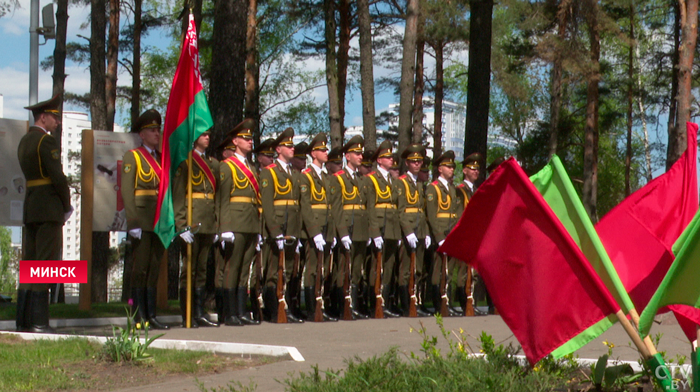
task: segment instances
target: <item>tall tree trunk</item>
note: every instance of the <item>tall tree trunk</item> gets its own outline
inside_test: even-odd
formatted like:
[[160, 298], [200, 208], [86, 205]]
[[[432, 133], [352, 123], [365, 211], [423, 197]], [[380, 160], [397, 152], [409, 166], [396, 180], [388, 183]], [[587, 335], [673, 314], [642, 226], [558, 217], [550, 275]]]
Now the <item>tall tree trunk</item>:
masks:
[[248, 11], [246, 41], [246, 69], [245, 74], [246, 84], [245, 117], [255, 120], [255, 128], [253, 131], [255, 147], [259, 145], [261, 141], [259, 122], [260, 118], [259, 101], [259, 71], [257, 45], [257, 0], [248, 0]]
[[[143, 0], [134, 0], [134, 18], [133, 25], [134, 31], [133, 44], [132, 71], [132, 82], [131, 103], [130, 114], [132, 127], [140, 113], [140, 104], [141, 74], [141, 43], [142, 21], [142, 4]], [[126, 258], [125, 258], [124, 268], [127, 269]], [[122, 284], [126, 285], [126, 278]], [[130, 293], [130, 288], [126, 290]]]
[[625, 196], [629, 196], [631, 193], [631, 186], [630, 182], [632, 154], [632, 139], [633, 117], [634, 89], [634, 52], [636, 44], [634, 41], [635, 39], [634, 26], [635, 21], [634, 16], [635, 9], [634, 5], [634, 1], [630, 1], [629, 9], [630, 15], [629, 19], [630, 23], [628, 57], [628, 73], [627, 112], [627, 133], [625, 163]]
[[336, 36], [336, 31], [335, 4], [334, 0], [324, 0], [325, 22], [325, 33], [326, 51], [325, 55], [326, 65], [326, 77], [329, 101], [329, 114], [331, 147], [333, 148], [342, 146], [343, 142], [340, 118], [340, 108], [338, 92], [338, 78], [337, 61], [335, 48]]
[[[644, 143], [645, 159], [647, 170], [646, 177], [647, 181], [651, 181], [652, 177], [651, 154], [650, 147], [645, 110], [642, 93], [643, 90], [642, 83], [641, 66], [640, 68], [640, 72], [637, 73], [637, 79], [638, 95], [637, 99], [644, 137]], [[639, 63], [640, 53], [639, 45], [635, 45], [636, 62]]]
[[412, 123], [412, 143], [422, 143], [424, 110], [423, 107], [423, 96], [425, 84], [424, 75], [424, 63], [425, 41], [424, 33], [425, 19], [424, 13], [421, 11], [418, 18], [416, 52], [415, 79], [413, 104]]
[[247, 0], [219, 0], [214, 2], [213, 46], [216, 50], [216, 54], [212, 59], [210, 87], [210, 101], [214, 123], [213, 141], [212, 146], [216, 146], [222, 141], [225, 134], [242, 121], [244, 112], [247, 12], [248, 5]]
[[[467, 114], [465, 138], [465, 156], [478, 151], [486, 160], [487, 154], [487, 146], [490, 94], [491, 48], [492, 34], [492, 24], [493, 0], [471, 0], [469, 57], [468, 72]], [[480, 178], [485, 177], [485, 171], [480, 171]]]
[[[561, 108], [561, 103], [562, 97], [561, 93], [562, 83], [562, 58], [561, 51], [556, 51], [551, 74], [551, 93], [550, 116], [550, 130], [549, 153], [550, 157], [557, 153], [559, 123]], [[562, 0], [557, 11], [557, 17], [558, 33], [557, 31], [558, 42], [560, 45], [566, 41], [566, 29], [568, 21], [568, 17], [570, 4], [568, 0]]]
[[598, 161], [598, 113], [599, 85], [600, 75], [599, 71], [600, 45], [598, 18], [597, 14], [598, 10], [597, 0], [588, 0], [588, 6], [586, 12], [586, 22], [588, 27], [590, 40], [590, 51], [591, 69], [587, 76], [587, 92], [586, 121], [584, 129], [584, 157], [582, 202], [592, 221], [597, 223], [597, 183]]
[[681, 9], [678, 1], [672, 1], [674, 13], [674, 43], [672, 61], [671, 84], [671, 92], [669, 108], [668, 125], [668, 133], [669, 137], [667, 149], [667, 156], [666, 169], [670, 168], [669, 160], [671, 152], [676, 150], [676, 137], [670, 137], [678, 132], [676, 128], [678, 113], [679, 74], [681, 27]]
[[363, 125], [363, 132], [366, 148], [376, 149], [376, 133], [375, 112], [374, 89], [373, 66], [372, 39], [371, 22], [369, 8], [369, 0], [358, 0], [357, 5], [359, 36], [360, 56], [360, 67]]
[[[442, 129], [443, 102], [444, 96], [444, 51], [445, 43], [438, 41], [434, 47], [436, 64], [435, 65], [436, 80], [435, 83], [435, 97], [434, 118], [435, 134], [440, 136], [440, 145], [435, 144], [434, 155], [436, 152], [442, 153], [442, 143], [441, 139], [443, 134]], [[436, 144], [439, 140], [435, 140]], [[464, 156], [468, 155], [465, 152]], [[435, 151], [439, 149], [439, 151], [435, 152]]]
[[399, 113], [398, 136], [399, 151], [403, 151], [410, 143], [412, 135], [412, 123], [411, 116], [413, 109], [413, 100], [415, 70], [418, 17], [420, 10], [420, 0], [408, 0], [406, 18], [405, 29], [403, 41], [403, 52], [400, 85], [400, 102]]
[[[107, 23], [105, 2], [100, 0], [91, 0], [91, 14], [90, 65], [91, 82], [90, 93], [91, 99], [90, 106], [92, 126], [92, 130], [111, 130], [108, 119], [106, 95], [106, 63], [105, 36]], [[92, 261], [91, 291], [93, 302], [107, 302], [107, 279], [109, 256], [109, 232], [93, 232]]]
[[[691, 88], [693, 62], [697, 39], [698, 21], [698, 0], [686, 0], [681, 2], [681, 44], [679, 54], [678, 99], [678, 107], [675, 132], [669, 134], [668, 152], [666, 165], [668, 169], [681, 155], [686, 150], [687, 146], [686, 124], [690, 119], [692, 93]], [[685, 2], [685, 8], [682, 7]]]
[[[185, 0], [189, 7], [192, 7], [187, 11], [189, 12], [190, 10], [193, 15], [195, 20], [195, 24], [198, 35], [198, 37], [201, 32], [202, 12], [202, 0]], [[184, 42], [184, 37], [187, 31], [188, 27], [188, 15], [184, 15], [181, 21], [181, 42]]]
[[339, 5], [338, 10], [340, 19], [339, 28], [339, 41], [337, 57], [338, 89], [339, 115], [341, 134], [344, 135], [345, 129], [344, 123], [345, 113], [345, 100], [347, 85], [347, 79], [349, 60], [349, 56], [351, 32], [351, 22], [352, 18], [350, 6], [350, 0], [339, 0]]
[[107, 57], [107, 69], [105, 93], [106, 93], [108, 130], [112, 131], [115, 117], [116, 103], [117, 78], [118, 66], [119, 30], [119, 23], [120, 15], [119, 0], [109, 0], [110, 9], [109, 10], [109, 25]]

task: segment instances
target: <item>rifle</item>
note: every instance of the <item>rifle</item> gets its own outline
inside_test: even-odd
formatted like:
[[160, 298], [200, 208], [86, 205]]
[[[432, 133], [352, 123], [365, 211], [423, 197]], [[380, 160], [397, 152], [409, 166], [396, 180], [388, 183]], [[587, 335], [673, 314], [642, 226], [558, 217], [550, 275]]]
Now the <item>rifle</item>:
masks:
[[[441, 300], [439, 309], [440, 313], [444, 318], [449, 316], [448, 304], [447, 287], [447, 277], [448, 273], [447, 262], [447, 258], [446, 254], [442, 253], [441, 256], [441, 268], [442, 272], [440, 282], [440, 290]], [[451, 230], [452, 222], [452, 213], [450, 213], [450, 217], [449, 219], [447, 228], [444, 233], [446, 237]], [[436, 311], [438, 310], [436, 304]]]
[[475, 315], [473, 303], [473, 293], [471, 288], [472, 284], [473, 277], [472, 270], [471, 266], [467, 265], [467, 276], [465, 288], [466, 302], [464, 312], [464, 316], [473, 316]]
[[[383, 266], [383, 254], [382, 249], [378, 249], [376, 258], [375, 285], [374, 291], [375, 297], [375, 318], [380, 319], [384, 318], [383, 307], [384, 307], [382, 293], [382, 275], [381, 277]], [[385, 231], [388, 211], [385, 210], [384, 215], [384, 226], [382, 227], [381, 234], [383, 239]]]
[[[314, 293], [316, 302], [314, 310], [314, 322], [323, 322], [323, 308], [322, 285], [323, 265], [325, 261], [325, 249], [321, 251], [317, 249], [317, 260], [315, 284]], [[327, 236], [328, 220], [328, 204], [326, 207], [326, 220], [325, 224], [322, 229], [324, 240]]]
[[[351, 251], [349, 250], [344, 251], [345, 257], [343, 275], [344, 275], [343, 284], [344, 299], [343, 308], [343, 320], [353, 320], [352, 307], [351, 284], [350, 268], [351, 266]], [[351, 214], [351, 223], [348, 229], [349, 236], [352, 240], [352, 235], [354, 228], [354, 207]]]
[[[279, 253], [277, 277], [277, 281], [276, 294], [278, 302], [277, 317], [277, 323], [287, 323], [285, 292], [285, 250], [283, 246]], [[285, 206], [285, 222], [281, 229], [285, 235], [285, 240], [287, 239], [286, 232], [288, 220], [288, 205]]]
[[416, 249], [412, 247], [411, 248], [409, 244], [405, 244], [410, 247], [410, 270], [408, 290], [409, 290], [409, 317], [417, 317], [417, 305], [415, 276], [416, 260]]
[[[257, 308], [257, 319], [261, 321], [263, 320], [263, 314], [262, 310], [264, 306], [264, 303], [262, 295], [262, 278], [263, 280], [262, 270], [263, 254], [262, 250], [263, 246], [260, 243], [260, 249], [255, 256], [254, 267], [256, 278], [254, 282], [253, 281], [254, 290], [257, 296], [255, 299], [251, 298], [251, 302], [257, 300], [259, 304]], [[261, 219], [261, 227], [260, 234], [262, 237], [263, 229], [263, 220]]]

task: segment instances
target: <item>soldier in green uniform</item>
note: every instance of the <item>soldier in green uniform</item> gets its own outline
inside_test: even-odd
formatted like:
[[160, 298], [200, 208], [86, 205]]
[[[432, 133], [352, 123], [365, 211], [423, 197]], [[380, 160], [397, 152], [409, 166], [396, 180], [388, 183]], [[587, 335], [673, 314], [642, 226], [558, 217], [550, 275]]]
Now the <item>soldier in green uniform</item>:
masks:
[[258, 172], [260, 171], [274, 162], [275, 152], [272, 145], [275, 139], [269, 138], [262, 142], [261, 142], [259, 146], [255, 148], [253, 152], [255, 153], [258, 168]]
[[152, 329], [168, 329], [169, 327], [156, 320], [156, 289], [161, 261], [165, 251], [163, 244], [153, 229], [161, 172], [161, 156], [157, 148], [160, 141], [161, 114], [153, 109], [145, 111], [134, 123], [133, 131], [138, 132], [142, 142], [141, 146], [125, 153], [123, 160], [123, 171], [121, 183], [121, 191], [126, 211], [127, 227], [133, 246], [132, 298], [137, 320], [141, 322], [148, 322]]
[[[390, 141], [383, 141], [371, 159], [377, 164], [377, 170], [368, 174], [367, 208], [369, 219], [369, 235], [377, 252], [382, 250], [382, 274], [381, 278], [382, 290], [382, 295], [385, 307], [384, 312], [384, 317], [398, 317], [399, 315], [389, 310], [390, 295], [396, 283], [396, 277], [398, 273], [398, 264], [396, 258], [401, 232], [397, 208], [398, 204], [398, 196], [393, 186], [394, 182], [389, 172], [393, 162], [392, 145]], [[377, 269], [377, 261], [374, 257], [367, 275], [371, 286], [375, 283]]]
[[325, 166], [329, 175], [333, 175], [342, 169], [342, 150], [339, 146], [331, 150], [328, 154], [328, 160]]
[[[215, 297], [215, 303], [217, 315], [217, 323], [221, 324], [223, 320], [223, 290], [225, 245], [224, 241], [219, 242], [217, 241], [214, 246], [215, 268], [214, 275]], [[236, 147], [231, 137], [225, 137], [217, 148], [217, 156], [223, 161], [235, 154]], [[218, 208], [216, 208], [217, 224], [218, 227]], [[216, 179], [220, 182], [220, 176]], [[217, 167], [217, 172], [218, 174], [219, 167]]]
[[191, 182], [191, 200], [192, 206], [191, 227], [196, 229], [184, 231], [179, 235], [184, 243], [181, 247], [183, 258], [180, 277], [180, 303], [184, 327], [186, 323], [187, 285], [187, 244], [191, 245], [191, 279], [192, 291], [191, 326], [219, 326], [206, 318], [203, 305], [206, 293], [206, 284], [207, 262], [212, 244], [217, 241], [216, 203], [215, 198], [219, 164], [217, 160], [206, 156], [206, 150], [209, 146], [211, 132], [207, 131], [197, 138], [194, 144], [194, 148], [190, 153], [192, 157], [192, 165], [189, 169], [190, 159], [183, 161], [179, 166], [173, 182], [173, 206], [175, 214], [176, 231], [182, 231], [188, 227], [188, 177]]
[[[294, 155], [294, 148], [293, 141], [294, 132], [292, 128], [288, 128], [277, 137], [273, 145], [278, 157], [273, 164], [263, 169], [260, 175], [261, 185], [261, 194], [267, 241], [273, 250], [266, 268], [265, 278], [266, 282], [263, 294], [266, 309], [268, 309], [272, 322], [277, 322], [278, 301], [276, 293], [278, 274], [278, 266], [281, 251], [285, 253], [284, 277], [286, 284], [291, 281], [295, 254], [298, 248], [301, 231], [301, 218], [299, 204], [298, 174], [291, 167], [291, 161]], [[293, 292], [287, 284], [285, 292], [287, 320], [293, 323], [304, 322], [290, 297]]]
[[[301, 309], [302, 277], [306, 268], [306, 250], [309, 248], [308, 243], [309, 239], [305, 231], [301, 230], [299, 239], [299, 243], [296, 250], [298, 262], [295, 259], [296, 269], [293, 268], [291, 280], [287, 284], [290, 291], [289, 298], [290, 302], [290, 308], [294, 309], [296, 318], [307, 319], [307, 315]], [[302, 141], [294, 146], [294, 155], [290, 162], [293, 171], [297, 174], [299, 174], [306, 169], [308, 142]], [[302, 176], [296, 175], [296, 179], [298, 182]]]
[[389, 170], [391, 177], [395, 180], [399, 178], [401, 174], [400, 173], [400, 156], [397, 152], [393, 154], [393, 159], [392, 164]]
[[417, 178], [422, 165], [425, 148], [419, 144], [411, 144], [400, 156], [406, 161], [407, 173], [399, 177], [399, 181], [395, 188], [398, 195], [398, 210], [403, 242], [400, 251], [400, 262], [398, 282], [399, 286], [399, 295], [402, 302], [403, 315], [408, 317], [409, 304], [411, 299], [409, 295], [410, 261], [410, 254], [415, 252], [414, 291], [416, 298], [418, 316], [423, 317], [430, 315], [426, 308], [418, 288], [424, 286], [427, 276], [423, 261], [425, 250], [431, 246], [431, 238], [428, 234], [428, 227], [424, 208], [425, 204], [424, 184]]
[[[482, 160], [482, 155], [477, 152], [467, 156], [463, 162], [463, 182], [459, 184], [456, 188], [460, 206], [460, 212], [465, 210], [476, 188], [475, 184], [479, 177], [480, 164]], [[467, 283], [469, 266], [465, 263], [453, 259], [453, 263], [452, 268], [456, 270], [457, 291], [456, 295], [463, 311], [466, 309], [467, 303], [470, 299], [473, 301], [474, 311], [478, 313], [473, 296], [473, 291], [472, 287], [465, 287]], [[473, 279], [471, 283], [474, 287], [475, 280]]]
[[[352, 311], [354, 318], [369, 318], [360, 302], [361, 293], [360, 288], [363, 283], [368, 287], [363, 281], [365, 256], [369, 237], [369, 224], [366, 206], [366, 187], [357, 170], [361, 165], [364, 142], [362, 136], [353, 136], [341, 149], [345, 156], [346, 162], [345, 168], [334, 173], [330, 179], [331, 214], [336, 226], [336, 231], [340, 244], [350, 255]], [[333, 303], [337, 315], [344, 301], [343, 285], [344, 267], [348, 262], [340, 261], [334, 274]]]
[[[322, 286], [329, 274], [331, 249], [335, 238], [334, 229], [332, 225], [331, 207], [328, 195], [328, 175], [323, 168], [328, 159], [327, 137], [325, 133], [321, 132], [314, 137], [307, 147], [305, 152], [312, 158], [312, 163], [301, 174], [299, 179], [300, 197], [300, 204], [302, 219], [302, 236], [308, 239], [305, 254], [306, 263], [304, 274], [305, 285], [304, 290], [308, 321], [314, 321], [314, 315], [317, 304], [316, 290], [322, 290]], [[317, 272], [319, 260], [319, 252], [323, 257], [322, 274], [319, 279], [321, 287], [316, 286]], [[337, 319], [329, 315], [324, 308], [323, 317], [325, 321], [337, 321]], [[297, 154], [299, 146], [295, 146], [295, 154]]]
[[254, 325], [261, 323], [250, 317], [246, 309], [250, 268], [256, 248], [260, 241], [260, 197], [258, 179], [253, 166], [246, 157], [253, 150], [253, 139], [252, 130], [255, 124], [252, 119], [246, 119], [231, 130], [227, 136], [236, 147], [235, 154], [219, 164], [220, 189], [217, 193], [217, 206], [220, 236], [224, 247], [223, 303], [221, 320], [228, 326]]
[[[18, 148], [18, 158], [26, 183], [26, 193], [23, 209], [23, 218], [25, 233], [24, 260], [60, 260], [62, 248], [62, 227], [71, 215], [73, 208], [70, 204], [70, 193], [66, 178], [62, 170], [60, 148], [55, 138], [51, 135], [61, 123], [60, 112], [60, 95], [56, 95], [52, 99], [29, 106], [24, 109], [33, 111], [34, 123], [20, 141]], [[50, 333], [56, 332], [49, 325], [49, 297], [47, 284], [20, 284], [18, 290], [16, 325], [19, 332]]]
[[[439, 247], [443, 243], [447, 235], [457, 222], [460, 216], [459, 203], [456, 194], [456, 190], [452, 182], [455, 168], [454, 151], [448, 150], [434, 160], [433, 164], [438, 167], [439, 178], [426, 187], [426, 214], [431, 236]], [[440, 256], [436, 255], [433, 264], [431, 283], [433, 302], [438, 312], [441, 299], [439, 286], [442, 274], [447, 274], [447, 282], [450, 276], [448, 271], [443, 271]], [[451, 315], [459, 315], [459, 313], [451, 310]], [[448, 266], [450, 262], [448, 258]]]

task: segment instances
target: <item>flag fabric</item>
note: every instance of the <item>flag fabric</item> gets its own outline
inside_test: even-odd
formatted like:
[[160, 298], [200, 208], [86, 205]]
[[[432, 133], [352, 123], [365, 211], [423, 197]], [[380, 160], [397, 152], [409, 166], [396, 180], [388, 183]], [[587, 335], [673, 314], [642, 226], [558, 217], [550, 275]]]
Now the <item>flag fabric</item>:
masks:
[[607, 253], [562, 163], [558, 156], [554, 155], [547, 166], [534, 175], [530, 179], [576, 243], [580, 248], [586, 258], [610, 292], [613, 297], [625, 313], [629, 313], [634, 306]]
[[496, 307], [504, 320], [520, 343], [529, 362], [533, 365], [548, 354], [558, 357], [571, 353], [598, 336], [612, 325], [615, 315], [620, 309], [577, 245], [554, 213], [515, 160], [511, 158], [500, 165], [478, 189], [458, 223], [438, 250], [468, 263], [475, 267], [483, 278]]
[[[656, 291], [675, 258], [671, 248], [698, 211], [697, 156], [697, 138], [698, 124], [687, 123], [687, 149], [668, 171], [656, 178], [624, 200], [601, 219], [595, 228], [612, 262], [637, 309], [643, 311]], [[696, 323], [700, 322], [700, 310], [671, 305], [669, 309]], [[695, 339], [695, 333], [687, 334], [692, 329], [687, 327], [683, 330], [691, 341]]]
[[175, 74], [167, 107], [163, 131], [162, 160], [162, 176], [158, 196], [158, 203], [155, 217], [154, 230], [167, 249], [175, 234], [175, 224], [172, 197], [171, 181], [180, 163], [187, 159], [195, 140], [203, 133], [213, 126], [213, 122], [204, 91], [199, 68], [199, 60], [196, 29], [193, 15], [190, 13], [188, 28]]
[[[674, 246], [674, 251], [677, 256], [657, 290], [640, 316], [640, 334], [644, 336], [648, 335], [657, 311], [664, 306], [682, 304], [700, 308], [700, 285], [696, 284], [700, 274], [700, 229], [700, 212], [698, 212], [693, 220]], [[680, 317], [692, 320], [692, 316], [688, 317], [682, 309]], [[692, 333], [696, 333], [693, 328]]]

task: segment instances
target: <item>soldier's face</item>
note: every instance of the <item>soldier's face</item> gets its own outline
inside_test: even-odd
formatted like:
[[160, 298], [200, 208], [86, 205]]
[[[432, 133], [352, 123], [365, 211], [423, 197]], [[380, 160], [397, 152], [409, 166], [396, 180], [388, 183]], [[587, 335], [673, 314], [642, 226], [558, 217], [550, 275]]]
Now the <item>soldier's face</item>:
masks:
[[346, 160], [349, 164], [355, 168], [357, 168], [361, 165], [362, 155], [360, 152], [348, 152], [345, 154]]
[[463, 170], [464, 178], [470, 182], [474, 183], [478, 178], [479, 174], [479, 170], [477, 169], [472, 169], [466, 166]]
[[257, 155], [257, 161], [260, 163], [261, 167], [266, 167], [273, 163], [274, 159], [273, 157], [266, 155], [261, 154]]
[[420, 169], [422, 166], [422, 161], [418, 160], [406, 160], [408, 171], [412, 173], [413, 175], [417, 175], [420, 171]]
[[276, 147], [276, 151], [278, 155], [278, 158], [280, 158], [285, 162], [290, 162], [292, 159], [294, 155], [294, 147], [292, 146], [280, 145]]
[[198, 137], [198, 138], [195, 142], [195, 147], [200, 150], [204, 150], [208, 148], [210, 143], [210, 134], [206, 133]]
[[143, 142], [143, 144], [151, 148], [157, 147], [160, 141], [160, 128], [156, 127], [151, 128], [146, 128], [141, 130], [139, 134]]
[[42, 127], [48, 131], [49, 133], [53, 133], [61, 123], [59, 116], [51, 113], [42, 113], [40, 117]]
[[391, 157], [379, 157], [381, 158], [377, 158], [377, 164], [385, 170], [389, 170], [391, 167], [393, 163], [393, 158]]
[[234, 137], [233, 142], [236, 147], [237, 152], [241, 155], [243, 156], [247, 156], [252, 150], [253, 146], [253, 141], [254, 140], [241, 137]]
[[325, 164], [328, 160], [328, 151], [326, 150], [313, 150], [311, 154], [312, 158], [322, 164]]
[[438, 167], [438, 171], [441, 176], [447, 180], [451, 180], [453, 177], [455, 168], [454, 167], [444, 166], [444, 165]]

